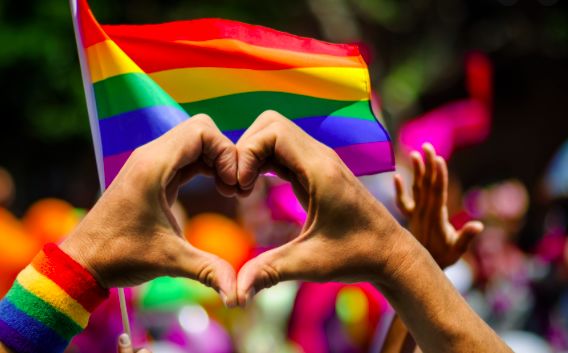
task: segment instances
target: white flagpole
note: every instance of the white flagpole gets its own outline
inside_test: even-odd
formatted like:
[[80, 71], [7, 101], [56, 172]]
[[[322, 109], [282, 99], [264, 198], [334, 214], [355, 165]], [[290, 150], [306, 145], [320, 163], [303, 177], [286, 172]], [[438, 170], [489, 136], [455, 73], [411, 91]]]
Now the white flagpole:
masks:
[[[94, 148], [101, 192], [105, 192], [105, 179], [101, 140], [98, 122], [98, 116], [95, 101], [94, 93], [83, 48], [78, 21], [78, 7], [77, 0], [70, 0], [70, 5], [77, 48], [80, 63], [83, 85], [85, 94], [88, 113]], [[123, 288], [118, 288], [118, 294], [124, 332], [131, 338], [131, 332], [124, 290]]]

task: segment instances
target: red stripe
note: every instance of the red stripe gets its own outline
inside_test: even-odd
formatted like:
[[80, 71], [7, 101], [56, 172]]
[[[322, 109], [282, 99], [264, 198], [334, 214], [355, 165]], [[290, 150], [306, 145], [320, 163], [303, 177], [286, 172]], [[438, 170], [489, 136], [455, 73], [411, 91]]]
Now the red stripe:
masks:
[[276, 62], [247, 55], [245, 52], [237, 52], [223, 51], [212, 48], [199, 48], [195, 47], [191, 48], [181, 43], [158, 41], [156, 40], [150, 41], [138, 38], [133, 38], [117, 37], [113, 39], [118, 46], [146, 73], [150, 73], [179, 68], [204, 67], [242, 68], [260, 70], [274, 70], [295, 68], [296, 66], [280, 62]]
[[193, 20], [172, 22], [160, 24], [136, 25], [106, 25], [102, 26], [107, 35], [115, 40], [136, 39], [146, 39], [170, 42], [179, 40], [200, 41], [219, 39], [237, 39], [250, 44], [265, 47], [317, 54], [324, 54], [338, 56], [360, 56], [358, 46], [346, 44], [335, 44], [298, 36], [261, 26], [254, 25], [223, 19], [210, 18]]
[[92, 275], [78, 263], [60, 249], [54, 244], [47, 244], [39, 254], [32, 260], [32, 265], [36, 270], [49, 278], [79, 303], [87, 310], [91, 312], [107, 298], [109, 294], [107, 290], [101, 287]]
[[87, 0], [78, 0], [78, 7], [77, 11], [78, 15], [79, 29], [81, 35], [83, 47], [87, 48], [92, 45], [97, 43], [108, 39], [108, 37], [103, 30], [97, 21], [92, 13], [88, 4]]

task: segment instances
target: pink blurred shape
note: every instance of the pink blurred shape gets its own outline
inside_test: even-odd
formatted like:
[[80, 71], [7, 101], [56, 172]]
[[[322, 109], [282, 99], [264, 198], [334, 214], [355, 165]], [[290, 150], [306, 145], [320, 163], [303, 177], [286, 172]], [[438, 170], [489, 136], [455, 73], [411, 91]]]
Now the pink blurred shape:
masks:
[[458, 148], [483, 142], [489, 136], [491, 120], [492, 94], [492, 66], [486, 55], [479, 53], [472, 53], [467, 57], [466, 66], [467, 86], [469, 97], [464, 99], [448, 103], [424, 114], [404, 124], [400, 129], [399, 140], [403, 151], [407, 154], [415, 150], [420, 151], [423, 143], [428, 142], [434, 146], [438, 154], [448, 160], [454, 151]]
[[299, 201], [297, 200], [290, 183], [281, 183], [283, 184], [274, 185], [269, 188], [267, 195], [267, 205], [271, 212], [273, 220], [291, 222], [299, 225], [303, 225], [306, 219], [306, 213]]
[[299, 291], [297, 295], [289, 326], [289, 338], [301, 347], [304, 352], [319, 352], [321, 353], [330, 352], [329, 341], [326, 335], [325, 326], [326, 321], [335, 313], [335, 306], [338, 294], [343, 287], [350, 286], [354, 286], [360, 288], [366, 294], [369, 304], [368, 328], [371, 334], [371, 336], [380, 318], [389, 307], [388, 303], [378, 290], [370, 284], [365, 283], [350, 285], [339, 283], [302, 283]]
[[[123, 332], [117, 289], [111, 289], [109, 299], [99, 306], [92, 314], [87, 327], [85, 331], [74, 337], [72, 344], [79, 352], [84, 353], [116, 352], [116, 347], [118, 336]], [[146, 343], [145, 331], [138, 323], [133, 307], [134, 303], [132, 288], [125, 288], [125, 292], [128, 310], [128, 314], [131, 321], [132, 339], [135, 346], [140, 346]]]

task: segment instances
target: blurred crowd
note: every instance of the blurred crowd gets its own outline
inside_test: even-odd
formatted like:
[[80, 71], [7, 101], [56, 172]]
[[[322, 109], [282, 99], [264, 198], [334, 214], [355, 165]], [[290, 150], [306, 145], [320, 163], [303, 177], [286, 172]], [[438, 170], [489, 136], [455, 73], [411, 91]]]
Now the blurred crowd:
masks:
[[[530, 197], [534, 192], [517, 179], [505, 179], [463, 190], [457, 176], [451, 172], [448, 203], [453, 222], [457, 227], [472, 219], [479, 219], [485, 223], [485, 231], [476, 238], [464, 258], [447, 270], [447, 275], [476, 311], [518, 352], [568, 352], [568, 205], [566, 172], [568, 156], [568, 143], [556, 155], [543, 175], [536, 199]], [[135, 344], [148, 344], [157, 353], [176, 352], [213, 353], [244, 352], [362, 352], [377, 351], [392, 313], [390, 306], [377, 290], [369, 284], [346, 284], [283, 283], [260, 294], [249, 308], [226, 310], [214, 291], [190, 280], [177, 278], [160, 278], [138, 287], [127, 290]], [[236, 269], [261, 252], [288, 241], [300, 232], [305, 216], [289, 185], [272, 176], [265, 176], [249, 198], [225, 199], [216, 194], [214, 181], [200, 176], [184, 188], [174, 210], [187, 239], [197, 247], [227, 259]], [[0, 295], [6, 292], [17, 274], [46, 242], [58, 242], [73, 230], [86, 212], [60, 199], [43, 199], [35, 202], [19, 220], [9, 210], [16, 193], [15, 184], [7, 170], [0, 170]], [[110, 300], [94, 313], [88, 329], [74, 340], [68, 351], [87, 353], [113, 350], [116, 337], [122, 330], [117, 295], [112, 295]], [[392, 175], [388, 174], [361, 177], [361, 181], [404, 223], [395, 205]], [[412, 178], [407, 158], [401, 151], [396, 169], [403, 177]], [[533, 245], [527, 248], [518, 240], [528, 232]], [[538, 203], [543, 212], [532, 212], [533, 205]]]

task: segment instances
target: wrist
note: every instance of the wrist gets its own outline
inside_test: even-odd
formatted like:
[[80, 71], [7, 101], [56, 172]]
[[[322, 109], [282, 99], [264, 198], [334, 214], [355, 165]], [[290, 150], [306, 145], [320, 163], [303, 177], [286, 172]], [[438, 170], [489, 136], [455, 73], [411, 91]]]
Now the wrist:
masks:
[[395, 285], [403, 273], [423, 256], [429, 256], [421, 244], [404, 228], [398, 224], [389, 232], [387, 236], [382, 237], [379, 249], [378, 264], [374, 283], [381, 287], [389, 287]]
[[104, 280], [96, 269], [96, 261], [95, 259], [100, 251], [89, 240], [85, 241], [84, 238], [90, 238], [88, 237], [83, 237], [82, 238], [79, 227], [63, 241], [59, 246], [60, 250], [61, 250], [82, 267], [87, 270], [89, 274], [93, 277], [100, 286], [104, 288], [109, 288]]
[[108, 291], [102, 288], [88, 271], [54, 244], [48, 244], [19, 275], [5, 298], [0, 301], [0, 340], [16, 352], [41, 351], [62, 352], [73, 336], [82, 331], [86, 326], [91, 313], [103, 301], [108, 297]]

